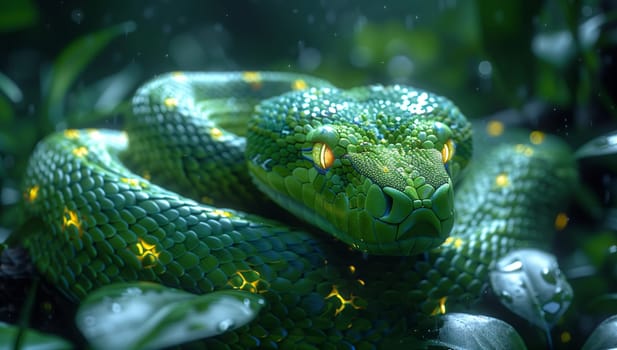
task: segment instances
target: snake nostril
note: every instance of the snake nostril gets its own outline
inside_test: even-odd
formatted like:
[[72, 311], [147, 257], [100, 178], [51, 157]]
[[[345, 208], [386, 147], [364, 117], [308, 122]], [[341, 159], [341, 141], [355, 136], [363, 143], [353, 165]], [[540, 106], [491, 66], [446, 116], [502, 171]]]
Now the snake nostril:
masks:
[[382, 189], [376, 184], [372, 184], [367, 192], [365, 203], [365, 208], [369, 214], [376, 218], [380, 218], [390, 212], [392, 208], [392, 198], [386, 195]]
[[384, 198], [386, 207], [384, 213], [383, 212], [383, 217], [385, 217], [389, 216], [392, 210], [394, 200], [393, 199], [386, 191], [383, 191]]
[[383, 190], [384, 194], [388, 199], [390, 204], [388, 213], [383, 216], [382, 219], [384, 221], [393, 224], [398, 224], [402, 222], [406, 217], [410, 215], [414, 208], [413, 203], [409, 196], [405, 193], [394, 188], [390, 187], [385, 187]]

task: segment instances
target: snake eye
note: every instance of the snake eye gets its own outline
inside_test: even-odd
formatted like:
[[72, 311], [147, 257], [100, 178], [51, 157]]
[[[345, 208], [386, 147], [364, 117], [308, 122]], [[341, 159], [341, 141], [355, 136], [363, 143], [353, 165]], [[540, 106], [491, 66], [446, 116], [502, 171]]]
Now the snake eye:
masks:
[[448, 139], [444, 144], [444, 145], [441, 151], [442, 159], [442, 160], [444, 164], [451, 160], [454, 155], [455, 151], [455, 146], [454, 142], [450, 139]]
[[319, 142], [315, 142], [313, 146], [312, 151], [312, 158], [314, 163], [318, 168], [322, 170], [326, 170], [330, 168], [333, 164], [335, 159], [334, 154], [331, 149], [327, 144]]

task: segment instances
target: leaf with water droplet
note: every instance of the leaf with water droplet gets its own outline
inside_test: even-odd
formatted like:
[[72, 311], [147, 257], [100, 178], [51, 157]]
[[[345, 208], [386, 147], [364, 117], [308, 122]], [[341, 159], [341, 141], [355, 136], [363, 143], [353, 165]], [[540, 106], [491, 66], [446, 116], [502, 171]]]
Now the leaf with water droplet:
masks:
[[613, 156], [617, 155], [617, 131], [613, 131], [613, 132], [597, 137], [588, 142], [579, 148], [575, 154], [578, 159], [586, 158], [604, 156]]
[[490, 273], [490, 280], [493, 290], [503, 304], [513, 312], [542, 328], [548, 330], [554, 325], [568, 308], [573, 298], [572, 289], [559, 268], [556, 259], [553, 255], [534, 249], [521, 249], [512, 252], [500, 259]]
[[[73, 345], [67, 341], [59, 337], [52, 335], [43, 333], [30, 329], [24, 329], [22, 337], [19, 345], [19, 349], [27, 350], [31, 349], [42, 350], [60, 350], [73, 349]], [[16, 339], [20, 330], [18, 326], [7, 324], [0, 321], [0, 349], [13, 349], [13, 345], [16, 345]]]
[[585, 343], [582, 350], [594, 350], [613, 349], [617, 348], [617, 315], [613, 315], [605, 320], [594, 330]]
[[45, 90], [47, 97], [45, 101], [44, 111], [53, 125], [61, 121], [64, 115], [64, 100], [68, 90], [88, 63], [90, 63], [111, 40], [122, 35], [126, 35], [136, 29], [136, 24], [131, 21], [121, 23], [78, 38], [69, 44], [60, 54], [55, 60], [49, 81], [45, 86]]
[[437, 337], [426, 342], [430, 345], [459, 350], [476, 349], [527, 349], [521, 337], [512, 326], [500, 320], [486, 316], [465, 314], [466, 313], [449, 313], [439, 317], [439, 322], [441, 323]]
[[197, 295], [151, 283], [122, 283], [106, 286], [93, 292], [81, 303], [76, 316], [76, 322], [80, 330], [95, 349], [128, 348], [160, 348], [175, 345], [202, 338], [215, 336], [244, 325], [253, 320], [266, 302], [261, 296], [244, 291], [232, 290], [214, 292], [203, 295]]

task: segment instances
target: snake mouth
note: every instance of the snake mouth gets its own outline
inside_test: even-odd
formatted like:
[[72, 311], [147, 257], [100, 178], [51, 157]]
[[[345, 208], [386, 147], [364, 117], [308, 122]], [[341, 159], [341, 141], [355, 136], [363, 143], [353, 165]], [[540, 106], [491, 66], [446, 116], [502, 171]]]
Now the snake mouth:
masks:
[[384, 254], [393, 255], [401, 254], [408, 255], [420, 253], [437, 246], [445, 240], [452, 229], [454, 216], [453, 203], [453, 193], [451, 184], [448, 182], [435, 189], [431, 186], [424, 186], [417, 190], [406, 188], [404, 192], [391, 187], [381, 188], [375, 184], [370, 187], [366, 198], [366, 210], [372, 216], [374, 227], [374, 242], [365, 242], [368, 250], [375, 251], [380, 251]]

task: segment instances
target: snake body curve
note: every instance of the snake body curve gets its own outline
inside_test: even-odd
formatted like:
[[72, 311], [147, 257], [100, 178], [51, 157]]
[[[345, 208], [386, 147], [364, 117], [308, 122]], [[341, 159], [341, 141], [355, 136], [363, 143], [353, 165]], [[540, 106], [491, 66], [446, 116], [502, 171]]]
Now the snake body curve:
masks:
[[[278, 73], [178, 73], [160, 76], [140, 89], [133, 100], [133, 116], [127, 122], [127, 133], [108, 130], [69, 130], [51, 135], [38, 145], [29, 162], [24, 190], [26, 214], [44, 221], [44, 230], [23, 238], [38, 270], [67, 296], [77, 301], [98, 286], [116, 281], [150, 280], [200, 294], [230, 287], [262, 294], [268, 304], [253, 323], [206, 341], [209, 345], [279, 347], [303, 344], [323, 348], [344, 345], [369, 348], [385, 341], [407, 336], [419, 315], [430, 315], [477, 300], [486, 284], [488, 272], [494, 261], [516, 247], [546, 247], [556, 217], [576, 176], [572, 158], [563, 143], [543, 134], [540, 143], [527, 137], [508, 143], [487, 143], [469, 170], [463, 170], [471, 154], [470, 126], [450, 101], [429, 93], [404, 86], [356, 88], [345, 92], [312, 77]], [[244, 212], [198, 202], [238, 206], [244, 209], [260, 204], [262, 214], [270, 210], [250, 184], [247, 167], [258, 187], [278, 204], [348, 244], [337, 243], [322, 232], [310, 232]], [[452, 188], [456, 186], [456, 217], [452, 213]], [[466, 171], [460, 185], [451, 179]], [[186, 192], [184, 197], [169, 189]], [[235, 136], [247, 132], [247, 139]]]

